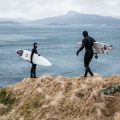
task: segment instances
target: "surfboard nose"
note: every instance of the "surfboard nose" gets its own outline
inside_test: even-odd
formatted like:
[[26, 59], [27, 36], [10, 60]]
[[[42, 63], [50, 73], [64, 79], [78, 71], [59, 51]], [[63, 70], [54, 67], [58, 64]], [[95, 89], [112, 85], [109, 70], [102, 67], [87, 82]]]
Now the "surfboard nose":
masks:
[[23, 54], [23, 50], [17, 50], [16, 53], [20, 56], [24, 55]]

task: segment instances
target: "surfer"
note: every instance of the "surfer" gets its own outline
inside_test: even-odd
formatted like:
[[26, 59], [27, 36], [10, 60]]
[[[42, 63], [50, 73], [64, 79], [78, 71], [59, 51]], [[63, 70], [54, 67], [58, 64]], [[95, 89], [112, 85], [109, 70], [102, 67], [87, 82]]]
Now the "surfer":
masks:
[[[36, 78], [36, 64], [33, 63], [33, 57], [34, 53], [38, 54], [37, 49], [37, 43], [33, 43], [33, 47], [31, 55], [31, 61], [32, 65], [31, 70], [31, 78]], [[40, 56], [40, 55], [39, 54], [39, 56]]]
[[79, 53], [79, 52], [83, 50], [84, 47], [85, 49], [84, 61], [85, 71], [84, 77], [87, 77], [87, 75], [89, 72], [91, 76], [95, 76], [94, 75], [91, 70], [89, 66], [90, 63], [93, 57], [94, 53], [93, 48], [93, 44], [95, 41], [91, 36], [90, 38], [87, 31], [83, 31], [83, 35], [84, 39], [82, 41], [82, 45], [79, 50], [78, 50], [76, 54], [77, 54], [78, 57]]

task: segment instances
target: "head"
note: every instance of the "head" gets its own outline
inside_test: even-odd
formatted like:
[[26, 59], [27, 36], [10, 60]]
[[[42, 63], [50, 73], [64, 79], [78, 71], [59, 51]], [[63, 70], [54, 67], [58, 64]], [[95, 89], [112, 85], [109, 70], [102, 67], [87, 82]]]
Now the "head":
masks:
[[85, 37], [89, 36], [88, 35], [88, 32], [87, 31], [83, 31], [83, 34], [81, 34]]
[[37, 43], [33, 43], [33, 47], [36, 48], [37, 48]]

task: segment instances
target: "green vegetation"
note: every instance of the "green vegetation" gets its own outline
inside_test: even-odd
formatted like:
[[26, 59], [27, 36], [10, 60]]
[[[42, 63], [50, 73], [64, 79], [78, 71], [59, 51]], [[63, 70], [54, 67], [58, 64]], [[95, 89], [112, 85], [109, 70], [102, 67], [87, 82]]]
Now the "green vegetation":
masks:
[[120, 92], [120, 85], [112, 85], [108, 87], [103, 89], [102, 92], [107, 95], [112, 95], [116, 93], [116, 92]]
[[8, 91], [4, 88], [1, 88], [0, 91], [0, 103], [6, 105], [13, 105], [15, 102], [15, 98], [13, 94], [9, 92], [6, 92]]
[[41, 107], [42, 103], [43, 105], [44, 100], [44, 96], [38, 96], [34, 97], [28, 100], [28, 98], [25, 102], [25, 104], [23, 104], [22, 108], [21, 106], [21, 116], [22, 114], [25, 118], [29, 116], [30, 116], [31, 113], [36, 109], [40, 107]]

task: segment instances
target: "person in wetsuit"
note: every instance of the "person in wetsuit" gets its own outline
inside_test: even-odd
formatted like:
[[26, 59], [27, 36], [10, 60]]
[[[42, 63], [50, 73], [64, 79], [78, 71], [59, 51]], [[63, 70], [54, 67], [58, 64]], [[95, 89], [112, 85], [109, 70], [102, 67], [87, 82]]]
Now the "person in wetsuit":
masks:
[[93, 57], [94, 53], [93, 48], [93, 44], [95, 41], [91, 36], [90, 38], [87, 31], [83, 31], [83, 35], [84, 39], [82, 41], [82, 45], [79, 50], [78, 50], [76, 54], [77, 54], [78, 57], [79, 53], [79, 52], [83, 50], [84, 47], [85, 49], [84, 61], [85, 71], [84, 77], [87, 77], [88, 72], [91, 76], [95, 76], [94, 75], [91, 70], [89, 66], [90, 63]]
[[[36, 78], [36, 64], [33, 63], [33, 57], [34, 53], [38, 54], [37, 49], [37, 43], [35, 43], [34, 42], [33, 47], [31, 55], [31, 61], [32, 65], [31, 70], [31, 78]], [[40, 57], [40, 54], [39, 55]]]

